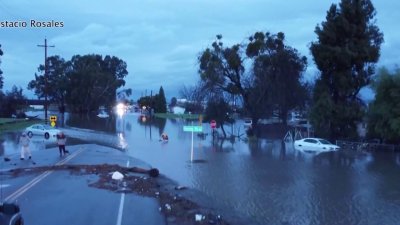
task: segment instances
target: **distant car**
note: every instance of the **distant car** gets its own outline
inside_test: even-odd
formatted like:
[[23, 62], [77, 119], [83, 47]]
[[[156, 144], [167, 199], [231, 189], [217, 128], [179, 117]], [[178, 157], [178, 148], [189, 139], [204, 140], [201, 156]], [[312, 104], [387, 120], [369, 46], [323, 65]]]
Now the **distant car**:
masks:
[[102, 112], [99, 112], [97, 116], [100, 118], [108, 118], [109, 116], [110, 115], [106, 112], [104, 111], [100, 111]]
[[26, 131], [28, 136], [31, 137], [34, 135], [38, 135], [42, 136], [42, 135], [46, 138], [44, 139], [48, 139], [51, 137], [56, 137], [56, 135], [61, 131], [48, 125], [40, 124], [35, 124], [26, 128], [25, 131]]
[[308, 151], [326, 152], [329, 151], [336, 151], [340, 149], [340, 147], [331, 143], [328, 141], [324, 139], [318, 138], [303, 138], [305, 139], [296, 140], [294, 143], [294, 145], [295, 149], [299, 150]]

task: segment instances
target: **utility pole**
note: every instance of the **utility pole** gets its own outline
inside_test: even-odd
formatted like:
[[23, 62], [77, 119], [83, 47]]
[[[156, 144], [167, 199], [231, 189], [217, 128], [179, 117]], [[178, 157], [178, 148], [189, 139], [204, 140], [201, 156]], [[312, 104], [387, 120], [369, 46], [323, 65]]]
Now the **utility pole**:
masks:
[[45, 86], [44, 88], [45, 102], [44, 106], [45, 110], [45, 124], [48, 124], [48, 115], [47, 113], [48, 109], [47, 94], [48, 96], [47, 85], [47, 52], [47, 48], [50, 47], [56, 47], [53, 45], [47, 45], [47, 40], [45, 37], [45, 41], [44, 45], [36, 45], [39, 47], [44, 47], [45, 51], [45, 64], [44, 62], [45, 70], [44, 74]]

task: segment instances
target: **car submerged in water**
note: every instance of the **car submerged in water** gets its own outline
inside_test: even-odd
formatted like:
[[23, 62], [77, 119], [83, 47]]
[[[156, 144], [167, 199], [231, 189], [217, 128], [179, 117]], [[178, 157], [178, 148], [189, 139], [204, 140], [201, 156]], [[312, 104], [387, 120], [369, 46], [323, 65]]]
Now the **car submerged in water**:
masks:
[[294, 141], [294, 146], [296, 150], [304, 151], [319, 152], [323, 152], [336, 151], [340, 149], [340, 147], [336, 145], [335, 145], [328, 141], [324, 139], [318, 138], [306, 138], [298, 140]]

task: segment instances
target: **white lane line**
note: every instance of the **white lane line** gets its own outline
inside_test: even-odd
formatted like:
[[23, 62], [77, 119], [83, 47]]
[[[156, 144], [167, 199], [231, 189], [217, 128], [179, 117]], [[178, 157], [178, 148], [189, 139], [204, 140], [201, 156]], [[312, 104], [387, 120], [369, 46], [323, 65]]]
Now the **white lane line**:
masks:
[[[116, 225], [121, 225], [122, 221], [123, 209], [124, 205], [125, 193], [122, 193], [121, 196], [119, 207], [117, 219], [117, 221]], [[128, 159], [126, 166], [128, 167], [129, 165], [129, 161]]]
[[116, 222], [117, 225], [121, 225], [122, 221], [123, 207], [124, 205], [125, 193], [122, 193], [121, 196], [119, 208], [117, 220], [117, 224]]
[[[46, 171], [41, 174], [33, 179], [29, 182], [13, 193], [7, 197], [6, 196], [5, 201], [9, 201], [12, 202], [14, 201], [24, 193], [34, 186], [34, 185], [38, 183], [49, 175], [55, 171], [49, 170], [47, 171]], [[73, 154], [68, 157], [69, 158], [64, 159], [57, 163], [55, 164], [58, 165], [62, 165], [66, 163], [83, 151], [83, 149], [80, 149]]]

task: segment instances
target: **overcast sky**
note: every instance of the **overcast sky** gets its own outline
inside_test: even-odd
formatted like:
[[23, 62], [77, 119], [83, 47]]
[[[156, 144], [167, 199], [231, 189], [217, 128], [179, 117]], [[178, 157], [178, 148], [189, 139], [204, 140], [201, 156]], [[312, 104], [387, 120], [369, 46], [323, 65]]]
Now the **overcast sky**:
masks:
[[[33, 79], [38, 66], [44, 62], [44, 49], [36, 46], [43, 43], [46, 36], [49, 44], [56, 47], [48, 49], [48, 55], [59, 55], [68, 61], [75, 54], [89, 54], [114, 55], [127, 62], [129, 74], [126, 79], [126, 87], [133, 89], [135, 100], [143, 93], [158, 92], [159, 86], [163, 86], [168, 98], [178, 95], [178, 90], [184, 85], [193, 85], [199, 78], [197, 71], [197, 57], [202, 50], [211, 45], [217, 34], [222, 34], [226, 45], [241, 43], [256, 31], [284, 32], [289, 45], [297, 49], [308, 58], [309, 65], [305, 75], [309, 79], [313, 79], [317, 73], [308, 48], [310, 41], [316, 41], [315, 26], [325, 20], [326, 12], [334, 1], [324, 0], [206, 0], [116, 0], [111, 1], [99, 0], [93, 1], [85, 0], [36, 0], [0, 0], [0, 21], [27, 21], [27, 28], [0, 28], [0, 41], [4, 54], [1, 59], [5, 85], [3, 89], [8, 90], [14, 85], [21, 86], [28, 97], [35, 97], [31, 91], [26, 90], [28, 82]], [[379, 65], [392, 68], [399, 63], [400, 35], [399, 23], [400, 19], [400, 0], [376, 0], [372, 1], [377, 11], [377, 23], [384, 35], [385, 42], [382, 47]], [[29, 28], [31, 20], [64, 22], [63, 28]]]

